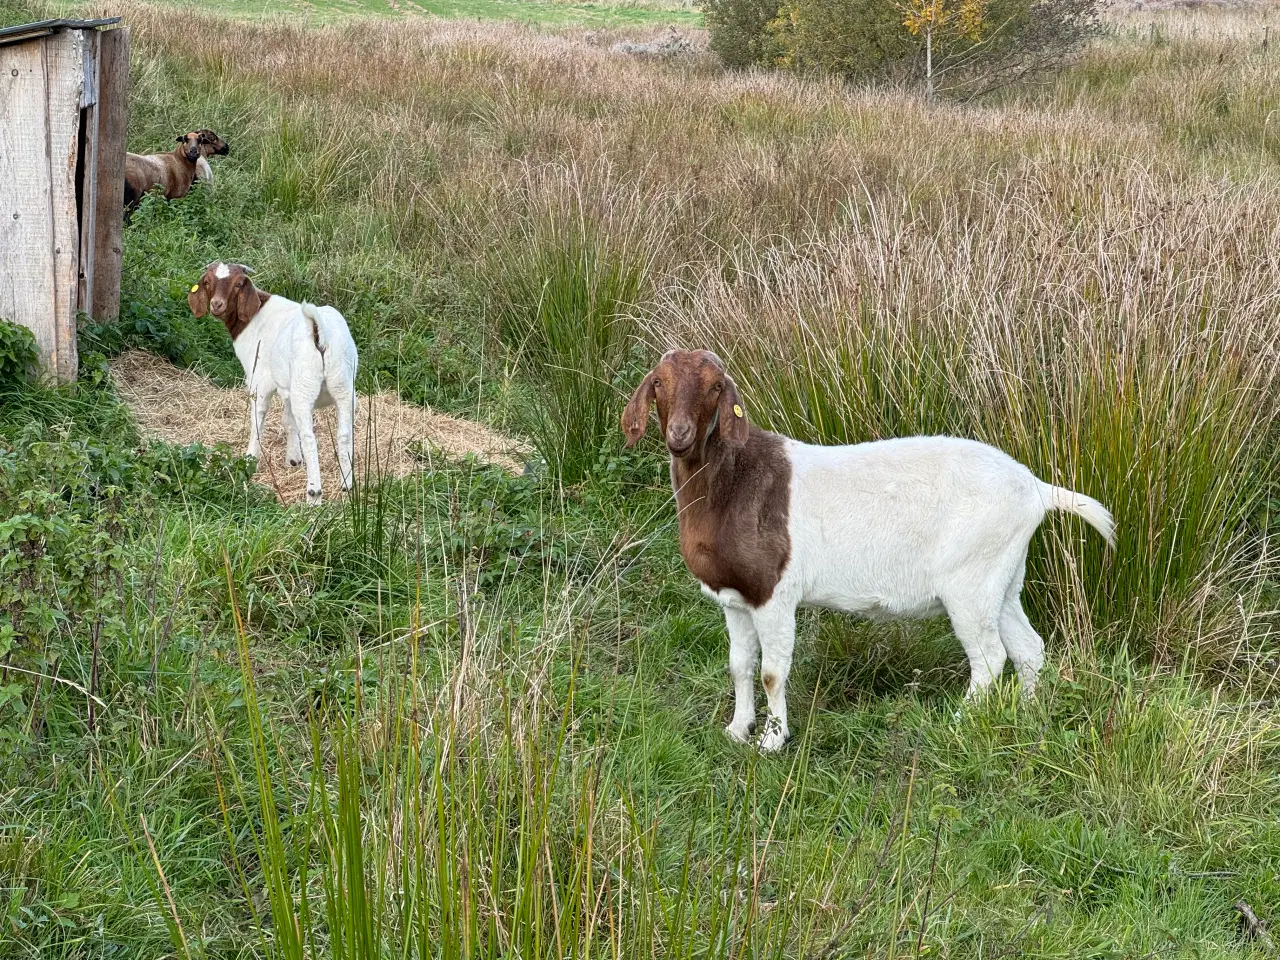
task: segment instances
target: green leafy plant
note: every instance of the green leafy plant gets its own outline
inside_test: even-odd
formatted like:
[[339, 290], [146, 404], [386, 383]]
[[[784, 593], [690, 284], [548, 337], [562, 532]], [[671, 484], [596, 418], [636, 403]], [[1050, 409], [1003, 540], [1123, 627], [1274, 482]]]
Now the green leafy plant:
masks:
[[38, 348], [33, 334], [25, 327], [0, 318], [0, 387], [14, 385], [23, 385], [31, 381], [38, 369], [39, 357]]

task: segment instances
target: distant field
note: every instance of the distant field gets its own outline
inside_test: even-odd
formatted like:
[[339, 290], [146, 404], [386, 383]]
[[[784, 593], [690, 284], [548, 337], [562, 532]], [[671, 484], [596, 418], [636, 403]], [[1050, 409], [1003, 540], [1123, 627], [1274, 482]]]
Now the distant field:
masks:
[[223, 14], [247, 18], [268, 18], [284, 15], [302, 15], [315, 22], [328, 22], [353, 15], [404, 16], [430, 16], [519, 21], [551, 26], [583, 26], [596, 27], [662, 25], [701, 26], [701, 12], [690, 7], [661, 1], [616, 4], [557, 2], [553, 0], [202, 0], [189, 4], [184, 1], [181, 5], [192, 5]]

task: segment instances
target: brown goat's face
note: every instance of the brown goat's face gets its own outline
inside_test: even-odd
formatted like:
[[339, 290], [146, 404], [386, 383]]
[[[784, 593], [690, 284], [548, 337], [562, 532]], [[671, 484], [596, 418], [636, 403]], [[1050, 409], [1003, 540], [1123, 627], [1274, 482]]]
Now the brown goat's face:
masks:
[[206, 157], [213, 155], [229, 155], [229, 146], [213, 130], [203, 129], [196, 132], [200, 154]]
[[195, 162], [201, 155], [200, 148], [199, 133], [195, 132], [190, 132], [176, 138], [176, 142], [180, 145], [177, 149], [188, 161]]
[[626, 447], [632, 447], [645, 432], [651, 404], [656, 406], [664, 441], [673, 457], [685, 458], [700, 452], [717, 420], [721, 439], [734, 446], [741, 446], [747, 439], [748, 425], [735, 384], [725, 371], [723, 364], [715, 354], [704, 350], [674, 350], [668, 352], [637, 388], [623, 415], [622, 426], [627, 438]]
[[268, 296], [257, 289], [248, 275], [253, 271], [244, 265], [216, 262], [208, 264], [200, 281], [193, 287], [188, 296], [189, 307], [198, 319], [208, 313], [224, 323], [234, 340], [256, 314]]

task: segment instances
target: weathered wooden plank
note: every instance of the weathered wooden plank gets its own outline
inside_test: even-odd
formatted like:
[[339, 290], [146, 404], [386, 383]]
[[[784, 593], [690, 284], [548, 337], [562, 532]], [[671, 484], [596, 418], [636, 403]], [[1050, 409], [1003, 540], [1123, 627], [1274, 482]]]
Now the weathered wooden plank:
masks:
[[78, 147], [79, 153], [76, 176], [79, 231], [77, 304], [80, 311], [88, 312], [93, 299], [96, 207], [96, 160], [98, 115], [97, 102], [100, 38], [96, 30], [85, 33], [84, 52], [84, 84], [81, 94], [80, 134]]
[[43, 39], [0, 47], [0, 316], [29, 327], [34, 333], [46, 371], [54, 371], [57, 353], [54, 240], [51, 216], [52, 193], [47, 126], [47, 102]]
[[92, 301], [95, 203], [93, 170], [95, 161], [97, 116], [96, 101], [99, 40], [95, 31], [86, 35], [83, 47], [83, 83], [82, 87], [77, 166], [75, 170], [78, 226], [77, 303], [79, 310], [84, 311]]
[[94, 177], [96, 194], [92, 292], [89, 309], [91, 315], [101, 323], [119, 319], [122, 258], [123, 191], [128, 118], [130, 35], [127, 27], [100, 32], [99, 71], [99, 101], [97, 107], [97, 139]]
[[55, 349], [52, 372], [62, 382], [74, 380], [77, 372], [76, 319], [78, 285], [79, 229], [76, 196], [76, 170], [86, 32], [67, 30], [43, 41], [46, 75], [48, 149], [51, 189], [51, 214], [53, 225], [55, 293]]
[[98, 31], [89, 31], [84, 34], [83, 79], [80, 102], [81, 108], [87, 108], [97, 103], [98, 97], [98, 53], [100, 38]]

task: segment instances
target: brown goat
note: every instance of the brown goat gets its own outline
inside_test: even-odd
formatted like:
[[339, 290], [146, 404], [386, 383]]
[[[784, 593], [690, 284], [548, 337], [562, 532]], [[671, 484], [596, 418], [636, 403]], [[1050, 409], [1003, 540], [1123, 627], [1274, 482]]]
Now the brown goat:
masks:
[[201, 163], [207, 168], [207, 157], [214, 155], [228, 155], [229, 147], [215, 132], [205, 129], [187, 133], [176, 138], [178, 146], [169, 153], [142, 155], [130, 153], [126, 154], [124, 199], [126, 212], [134, 209], [146, 193], [157, 186], [162, 188], [166, 199], [177, 199], [186, 195], [201, 172]]

